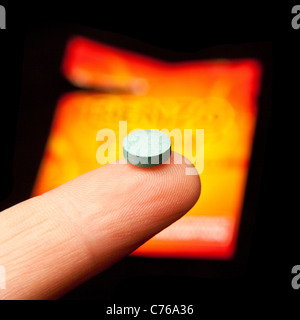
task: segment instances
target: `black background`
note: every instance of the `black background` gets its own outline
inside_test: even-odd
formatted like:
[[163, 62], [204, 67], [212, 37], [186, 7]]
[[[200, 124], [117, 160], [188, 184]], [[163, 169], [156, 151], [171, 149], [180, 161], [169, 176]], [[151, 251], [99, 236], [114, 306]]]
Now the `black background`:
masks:
[[[14, 170], [13, 161], [23, 162], [15, 153], [16, 128], [24, 73], [32, 72], [23, 68], [23, 61], [26, 41], [32, 39], [32, 34], [43, 36], [43, 30], [62, 23], [71, 23], [85, 27], [89, 27], [139, 40], [162, 50], [169, 50], [185, 54], [220, 45], [266, 42], [271, 43], [273, 55], [272, 100], [272, 111], [269, 123], [259, 200], [252, 233], [249, 257], [244, 275], [237, 279], [176, 276], [176, 283], [173, 276], [155, 276], [127, 279], [121, 283], [115, 280], [116, 289], [112, 292], [108, 290], [111, 301], [131, 301], [131, 305], [142, 303], [197, 303], [197, 312], [200, 316], [203, 309], [209, 307], [212, 313], [222, 310], [230, 312], [236, 310], [238, 304], [243, 306], [243, 313], [257, 314], [258, 306], [271, 311], [289, 303], [288, 312], [299, 298], [300, 291], [291, 288], [291, 268], [300, 262], [298, 231], [299, 214], [298, 199], [298, 134], [300, 55], [300, 30], [293, 30], [291, 24], [291, 9], [295, 2], [285, 2], [273, 4], [236, 3], [236, 4], [208, 2], [201, 1], [197, 5], [186, 3], [172, 3], [168, 6], [156, 5], [147, 2], [134, 5], [114, 3], [64, 2], [16, 3], [1, 1], [7, 11], [7, 30], [0, 30], [0, 64], [1, 174], [1, 192], [2, 210], [16, 187], [13, 181]], [[111, 303], [103, 296], [97, 296], [99, 290], [95, 284], [91, 283], [80, 291], [68, 296], [78, 298], [93, 297], [105, 304]], [[12, 201], [20, 201], [17, 193]], [[22, 183], [30, 185], [25, 176]], [[43, 116], [42, 111], [33, 123]], [[118, 264], [112, 269], [118, 272]], [[44, 100], [55, 99], [50, 96]], [[68, 84], [60, 83], [67, 88]]]

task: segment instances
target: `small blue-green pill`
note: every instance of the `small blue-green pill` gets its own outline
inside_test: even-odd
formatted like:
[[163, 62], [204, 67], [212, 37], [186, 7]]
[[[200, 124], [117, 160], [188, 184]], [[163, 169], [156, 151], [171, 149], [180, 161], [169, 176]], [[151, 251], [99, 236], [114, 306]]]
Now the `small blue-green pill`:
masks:
[[165, 134], [159, 131], [155, 130], [140, 130], [130, 133], [123, 141], [123, 150], [124, 158], [130, 163], [136, 166], [143, 167], [150, 167], [155, 166], [161, 164], [165, 162], [170, 158], [171, 152], [171, 139]]

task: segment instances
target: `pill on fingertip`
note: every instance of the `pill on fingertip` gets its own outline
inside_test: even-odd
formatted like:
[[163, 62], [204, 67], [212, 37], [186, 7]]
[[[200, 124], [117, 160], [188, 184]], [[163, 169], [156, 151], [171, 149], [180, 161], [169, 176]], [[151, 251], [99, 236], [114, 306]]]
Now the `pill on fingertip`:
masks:
[[136, 166], [143, 167], [151, 167], [159, 165], [164, 163], [170, 158], [171, 152], [171, 139], [165, 134], [157, 130], [139, 130], [129, 134], [123, 141], [123, 150], [124, 158], [130, 163]]

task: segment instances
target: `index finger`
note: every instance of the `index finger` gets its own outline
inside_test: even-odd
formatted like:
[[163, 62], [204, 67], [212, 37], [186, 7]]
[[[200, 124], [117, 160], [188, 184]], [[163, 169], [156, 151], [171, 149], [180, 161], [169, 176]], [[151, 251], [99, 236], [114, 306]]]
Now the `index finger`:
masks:
[[172, 153], [170, 164], [149, 168], [139, 168], [129, 164], [110, 164], [89, 172], [70, 181], [61, 186], [42, 195], [28, 200], [6, 210], [0, 214], [0, 265], [5, 266], [7, 278], [6, 290], [0, 290], [0, 299], [51, 299], [59, 297], [81, 283], [107, 268], [133, 251], [150, 238], [188, 212], [198, 199], [200, 194], [200, 180], [198, 175], [186, 175], [186, 167], [195, 168], [183, 160], [181, 164], [174, 164], [174, 158], [183, 156]]

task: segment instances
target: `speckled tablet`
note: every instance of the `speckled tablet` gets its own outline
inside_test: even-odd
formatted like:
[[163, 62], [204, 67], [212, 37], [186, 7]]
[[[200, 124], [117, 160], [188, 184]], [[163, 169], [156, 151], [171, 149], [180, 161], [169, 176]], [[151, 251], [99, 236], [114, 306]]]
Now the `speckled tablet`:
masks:
[[139, 130], [129, 134], [123, 141], [123, 151], [125, 159], [130, 163], [136, 166], [143, 167], [152, 167], [166, 162], [170, 158], [171, 152], [171, 139], [167, 135], [162, 132], [155, 130]]

